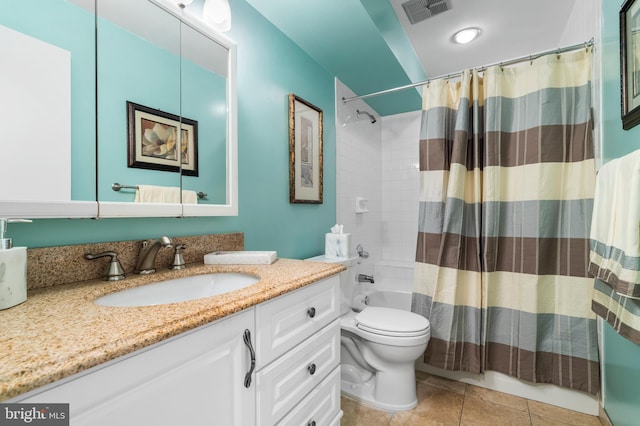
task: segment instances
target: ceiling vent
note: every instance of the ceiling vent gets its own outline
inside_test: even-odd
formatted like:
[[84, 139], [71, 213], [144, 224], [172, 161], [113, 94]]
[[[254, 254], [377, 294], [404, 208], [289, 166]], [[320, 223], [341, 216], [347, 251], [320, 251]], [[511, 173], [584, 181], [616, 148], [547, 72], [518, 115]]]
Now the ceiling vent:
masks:
[[403, 3], [402, 6], [411, 24], [415, 24], [433, 16], [444, 12], [450, 9], [448, 2], [450, 0], [410, 0], [410, 1]]

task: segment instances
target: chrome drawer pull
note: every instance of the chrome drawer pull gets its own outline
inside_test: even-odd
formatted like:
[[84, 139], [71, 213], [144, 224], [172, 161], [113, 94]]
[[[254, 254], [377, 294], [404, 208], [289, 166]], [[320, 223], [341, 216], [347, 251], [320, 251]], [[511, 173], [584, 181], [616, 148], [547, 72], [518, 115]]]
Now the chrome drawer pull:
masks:
[[307, 368], [310, 375], [314, 375], [316, 371], [316, 367], [315, 363], [311, 363]]
[[316, 309], [313, 307], [312, 307], [307, 310], [307, 314], [310, 318], [314, 318], [316, 314]]
[[245, 344], [248, 348], [250, 352], [251, 359], [251, 363], [250, 370], [246, 373], [244, 381], [244, 387], [249, 388], [251, 384], [252, 378], [251, 376], [255, 368], [256, 359], [255, 356], [255, 352], [252, 346], [250, 330], [245, 329], [244, 333], [243, 338]]

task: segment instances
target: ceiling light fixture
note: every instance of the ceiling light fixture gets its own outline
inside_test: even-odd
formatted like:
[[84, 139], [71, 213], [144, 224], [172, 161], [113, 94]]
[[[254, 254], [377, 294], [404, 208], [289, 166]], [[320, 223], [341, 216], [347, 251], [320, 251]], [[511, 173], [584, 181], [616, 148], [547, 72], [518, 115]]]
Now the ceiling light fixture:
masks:
[[205, 0], [202, 12], [203, 18], [204, 21], [213, 28], [218, 31], [223, 32], [229, 31], [231, 24], [231, 12], [228, 0]]
[[466, 44], [472, 41], [480, 35], [481, 31], [479, 28], [472, 27], [470, 28], [466, 28], [459, 31], [454, 34], [453, 39], [456, 43], [461, 44]]

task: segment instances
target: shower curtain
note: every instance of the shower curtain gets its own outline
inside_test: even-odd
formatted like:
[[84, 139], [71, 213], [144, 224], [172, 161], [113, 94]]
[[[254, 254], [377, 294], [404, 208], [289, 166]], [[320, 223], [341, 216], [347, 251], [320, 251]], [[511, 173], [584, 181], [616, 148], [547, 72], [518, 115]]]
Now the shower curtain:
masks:
[[594, 394], [600, 389], [595, 315], [591, 310], [593, 279], [588, 276], [589, 236], [595, 177], [591, 108], [591, 52], [585, 49], [562, 55], [552, 54], [512, 68], [489, 67], [481, 78], [477, 71], [465, 71], [457, 84], [446, 80], [433, 81], [424, 88], [420, 152], [421, 199], [412, 310], [430, 319], [431, 339], [424, 357], [425, 363], [444, 369], [481, 373], [489, 369], [535, 383], [549, 383]]

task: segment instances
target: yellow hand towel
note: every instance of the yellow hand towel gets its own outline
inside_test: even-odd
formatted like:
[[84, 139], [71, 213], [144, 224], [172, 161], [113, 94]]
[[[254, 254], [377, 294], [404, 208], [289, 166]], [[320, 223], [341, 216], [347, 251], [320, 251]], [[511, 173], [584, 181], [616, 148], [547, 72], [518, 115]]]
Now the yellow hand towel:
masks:
[[182, 193], [182, 203], [185, 204], [198, 204], [198, 197], [196, 192], [191, 190], [183, 190]]
[[136, 192], [135, 202], [140, 203], [180, 203], [180, 188], [176, 187], [168, 187], [148, 185], [138, 185]]

